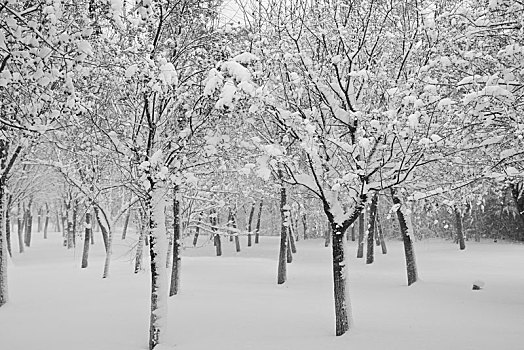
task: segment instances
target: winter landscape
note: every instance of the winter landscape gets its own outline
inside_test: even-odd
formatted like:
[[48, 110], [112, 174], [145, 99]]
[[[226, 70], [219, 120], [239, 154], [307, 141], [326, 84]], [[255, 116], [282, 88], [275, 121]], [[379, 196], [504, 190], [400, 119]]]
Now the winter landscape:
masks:
[[130, 0], [4, 0], [0, 6], [0, 350], [81, 350], [320, 349], [524, 349], [524, 3], [519, 0], [460, 1], [448, 0], [294, 0]]

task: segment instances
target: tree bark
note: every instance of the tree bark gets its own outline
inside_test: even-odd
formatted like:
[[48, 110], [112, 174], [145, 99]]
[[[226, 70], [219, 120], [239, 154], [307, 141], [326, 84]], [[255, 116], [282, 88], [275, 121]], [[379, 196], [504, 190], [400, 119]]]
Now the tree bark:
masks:
[[376, 223], [375, 225], [377, 208], [378, 198], [378, 193], [375, 192], [372, 197], [370, 208], [369, 224], [367, 241], [367, 245], [366, 264], [372, 264], [374, 261], [374, 254]]
[[211, 212], [210, 218], [210, 222], [212, 226], [213, 236], [216, 252], [216, 256], [220, 256], [222, 255], [222, 251], [221, 240], [220, 235], [217, 233], [218, 229], [217, 227], [218, 223], [218, 214], [215, 209], [212, 209]]
[[256, 226], [255, 233], [255, 238], [254, 242], [255, 244], [259, 244], [259, 237], [260, 231], [261, 217], [263, 206], [263, 201], [261, 200], [260, 202], [259, 209], [258, 213]]
[[172, 255], [173, 257], [172, 262], [171, 279], [169, 296], [172, 296], [178, 294], [180, 282], [181, 256], [180, 258], [180, 241], [181, 237], [180, 232], [180, 204], [178, 192], [179, 192], [179, 186], [175, 185], [173, 189], [173, 227], [174, 231], [173, 238], [173, 250]]
[[37, 231], [39, 234], [42, 230], [42, 223], [41, 219], [42, 215], [42, 208], [38, 208], [37, 211]]
[[[286, 256], [287, 252], [287, 240], [288, 228], [289, 212], [289, 208], [287, 204], [287, 197], [286, 190], [282, 182], [280, 185], [280, 202], [281, 224], [280, 240], [279, 255], [278, 265], [277, 284], [282, 284], [286, 282], [287, 278]], [[282, 178], [282, 173], [280, 169], [278, 172], [280, 180]]]
[[148, 217], [149, 243], [151, 274], [151, 302], [149, 348], [151, 350], [161, 342], [165, 331], [167, 312], [167, 271], [165, 268], [165, 259], [167, 252], [166, 232], [164, 211], [165, 205], [161, 188], [154, 188], [153, 184], [152, 195], [147, 199]]
[[24, 253], [24, 243], [23, 230], [24, 228], [22, 215], [21, 206], [20, 202], [18, 202], [17, 207], [17, 229], [18, 237], [19, 253]]
[[247, 232], [248, 239], [247, 246], [250, 247], [252, 246], [252, 224], [255, 208], [255, 202], [253, 202], [251, 208], [249, 216], [248, 227], [248, 234]]
[[127, 211], [124, 221], [124, 224], [122, 234], [122, 240], [125, 240], [126, 238], [127, 231], [131, 214], [131, 209], [130, 207]]
[[338, 336], [342, 335], [348, 331], [352, 323], [351, 303], [349, 298], [349, 294], [347, 290], [347, 268], [345, 258], [345, 246], [344, 233], [339, 225], [332, 224], [333, 228], [332, 237], [332, 255], [334, 290], [335, 309], [336, 335]]
[[46, 209], [45, 217], [44, 228], [44, 239], [47, 239], [48, 237], [48, 228], [50, 216], [49, 207], [48, 203], [47, 202], [45, 203]]
[[26, 230], [25, 235], [25, 243], [27, 247], [31, 247], [32, 235], [32, 223], [33, 219], [31, 211], [32, 203], [32, 199], [30, 199], [26, 211], [26, 217], [25, 226]]
[[377, 214], [376, 222], [379, 236], [379, 237], [382, 253], [383, 254], [387, 254], [387, 248], [384, 237], [382, 226], [379, 218]]
[[7, 251], [10, 257], [12, 257], [11, 233], [11, 217], [10, 213], [11, 201], [11, 196], [7, 194], [5, 202], [6, 209], [5, 210], [5, 234]]
[[200, 224], [202, 220], [203, 213], [201, 212], [199, 215], [197, 227], [195, 229], [195, 234], [193, 240], [193, 245], [195, 248], [197, 244], [200, 231]]
[[418, 280], [418, 276], [415, 256], [413, 244], [405, 216], [403, 210], [400, 198], [396, 194], [396, 190], [393, 188], [391, 188], [391, 193], [394, 205], [397, 207], [396, 211], [404, 246], [408, 284], [408, 287]]
[[524, 241], [524, 182], [518, 182], [510, 184], [511, 194], [513, 199], [519, 216], [521, 225], [520, 226], [520, 239]]
[[134, 273], [138, 273], [141, 269], [142, 265], [143, 250], [144, 246], [144, 242], [147, 236], [146, 229], [144, 226], [144, 215], [142, 211], [143, 210], [140, 210], [139, 221], [139, 239], [137, 245], [137, 249], [135, 259], [135, 266]]
[[76, 199], [73, 199], [72, 202], [72, 238], [73, 246], [76, 247], [76, 241], [77, 223], [77, 216], [78, 204]]
[[[5, 223], [4, 218], [4, 205], [5, 205], [4, 201], [5, 183], [0, 179], [0, 307], [7, 303], [8, 299], [8, 287], [7, 264], [7, 245], [5, 241], [4, 228]], [[0, 156], [2, 165], [4, 165], [7, 155], [7, 146], [6, 141], [0, 140]]]
[[73, 216], [72, 203], [72, 199], [70, 198], [66, 201], [65, 206], [66, 210], [67, 228], [67, 248], [70, 249], [74, 247], [73, 236], [74, 235], [73, 230]]
[[357, 258], [363, 258], [364, 252], [364, 243], [365, 227], [365, 223], [364, 212], [360, 213], [358, 220], [359, 222], [358, 249], [357, 252]]
[[459, 245], [460, 250], [464, 250], [466, 248], [465, 243], [464, 234], [463, 230], [461, 214], [460, 210], [457, 205], [454, 205], [454, 211], [456, 226], [457, 233], [457, 237]]
[[92, 231], [91, 224], [91, 213], [89, 209], [88, 209], [85, 215], [85, 232], [83, 250], [81, 268], [87, 268], [88, 266], [88, 259], [90, 243], [91, 229]]
[[324, 231], [324, 243], [325, 247], [329, 247], [331, 239], [331, 228], [329, 223], [328, 225], [328, 229]]
[[288, 264], [293, 262], [293, 253], [291, 248], [291, 244], [290, 242], [292, 234], [289, 232], [289, 228], [288, 227], [287, 242], [286, 257], [286, 261]]
[[302, 213], [302, 217], [303, 231], [303, 236], [304, 240], [308, 239], [307, 228], [307, 218], [306, 213]]
[[239, 236], [237, 228], [236, 219], [236, 213], [232, 213], [231, 216], [232, 222], [232, 226], [234, 229], [234, 237], [236, 252], [240, 252], [241, 250]]

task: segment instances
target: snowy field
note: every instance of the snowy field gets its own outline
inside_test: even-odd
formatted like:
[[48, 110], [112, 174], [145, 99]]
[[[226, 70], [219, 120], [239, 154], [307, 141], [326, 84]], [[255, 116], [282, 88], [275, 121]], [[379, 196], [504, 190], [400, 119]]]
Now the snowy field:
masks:
[[[288, 282], [281, 287], [276, 284], [278, 238], [261, 236], [261, 244], [234, 253], [234, 243], [224, 242], [224, 257], [214, 257], [214, 247], [203, 236], [201, 249], [187, 248], [183, 253], [181, 285], [181, 294], [171, 298], [167, 342], [161, 349], [200, 350], [263, 350], [347, 350], [492, 349], [524, 349], [524, 245], [503, 243], [469, 243], [466, 251], [459, 251], [455, 245], [442, 241], [420, 241], [415, 244], [421, 281], [410, 288], [406, 286], [402, 246], [400, 242], [389, 240], [389, 255], [378, 254], [375, 264], [366, 266], [364, 260], [354, 258], [355, 244], [349, 241], [350, 288], [356, 326], [343, 337], [335, 337], [330, 258], [331, 249], [323, 247], [323, 240], [299, 241], [293, 263], [288, 266]], [[0, 350], [131, 350], [146, 349], [148, 340], [149, 274], [145, 271], [135, 276], [130, 248], [135, 242], [131, 236], [126, 242], [116, 238], [110, 279], [102, 280], [103, 249], [100, 239], [93, 248], [89, 268], [80, 270], [81, 244], [74, 251], [65, 249], [60, 245], [61, 235], [54, 233], [45, 241], [35, 233], [33, 246], [21, 255], [16, 253], [10, 264], [10, 302], [0, 309]], [[472, 292], [472, 283], [477, 280], [485, 281], [485, 289]]]

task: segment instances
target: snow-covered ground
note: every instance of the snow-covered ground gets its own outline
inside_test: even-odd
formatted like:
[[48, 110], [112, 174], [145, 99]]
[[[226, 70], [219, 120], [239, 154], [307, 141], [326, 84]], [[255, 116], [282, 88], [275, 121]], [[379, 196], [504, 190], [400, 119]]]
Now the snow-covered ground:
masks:
[[[233, 242], [224, 241], [224, 257], [214, 257], [214, 247], [203, 236], [198, 248], [188, 248], [183, 251], [181, 293], [170, 299], [167, 343], [161, 349], [198, 350], [240, 350], [378, 349], [382, 350], [441, 349], [524, 349], [524, 245], [503, 243], [469, 243], [466, 251], [460, 251], [452, 243], [430, 240], [415, 243], [421, 281], [410, 287], [406, 286], [402, 246], [400, 242], [389, 241], [389, 254], [384, 256], [379, 253], [374, 265], [365, 265], [365, 261], [354, 258], [355, 244], [349, 241], [350, 288], [356, 326], [347, 335], [335, 338], [330, 259], [330, 248], [323, 248], [323, 240], [300, 241], [293, 263], [288, 266], [288, 282], [280, 287], [276, 283], [278, 238], [261, 236], [261, 244], [248, 248], [242, 236], [243, 251], [235, 254]], [[110, 279], [101, 279], [104, 252], [100, 239], [94, 247], [88, 270], [80, 270], [81, 244], [73, 251], [62, 248], [60, 235], [55, 233], [47, 241], [35, 234], [33, 246], [21, 255], [16, 253], [10, 264], [10, 302], [0, 309], [0, 350], [135, 350], [147, 348], [149, 295], [149, 275], [145, 271], [137, 275], [133, 274], [131, 247], [134, 242], [132, 235], [125, 241], [116, 238]], [[477, 279], [485, 282], [484, 290], [472, 291], [472, 285]]]

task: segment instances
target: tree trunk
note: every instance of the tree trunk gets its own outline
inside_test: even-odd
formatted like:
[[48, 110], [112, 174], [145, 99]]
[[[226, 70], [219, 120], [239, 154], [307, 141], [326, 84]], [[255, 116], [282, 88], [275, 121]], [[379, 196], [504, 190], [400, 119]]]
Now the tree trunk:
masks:
[[65, 204], [66, 212], [67, 242], [67, 248], [70, 249], [74, 247], [73, 238], [74, 233], [73, 232], [73, 214], [72, 205], [72, 201], [69, 197]]
[[259, 235], [260, 231], [261, 217], [263, 206], [263, 201], [261, 200], [260, 202], [259, 209], [258, 213], [256, 226], [255, 233], [255, 242], [253, 243], [258, 244], [259, 242]]
[[20, 202], [18, 202], [17, 207], [17, 229], [18, 237], [19, 253], [24, 253], [24, 245], [23, 228], [24, 228], [22, 216], [21, 207]]
[[241, 250], [240, 242], [239, 238], [239, 234], [237, 229], [236, 218], [236, 213], [233, 213], [231, 209], [230, 210], [230, 215], [229, 213], [230, 218], [229, 222], [232, 227], [233, 227], [232, 231], [234, 239], [236, 252], [240, 252]]
[[304, 240], [308, 239], [307, 228], [307, 218], [306, 213], [302, 213], [302, 217], [303, 231], [303, 236]]
[[37, 232], [40, 233], [42, 229], [42, 224], [41, 220], [42, 214], [42, 209], [40, 208], [38, 208], [37, 213]]
[[248, 227], [248, 234], [247, 232], [248, 239], [247, 246], [250, 247], [252, 246], [252, 224], [255, 208], [255, 202], [253, 202], [251, 208], [249, 216]]
[[328, 225], [328, 229], [324, 231], [324, 243], [325, 247], [329, 247], [331, 239], [331, 228], [329, 224]]
[[287, 241], [286, 258], [286, 262], [288, 263], [292, 263], [293, 261], [293, 255], [292, 250], [290, 246], [291, 244], [290, 242], [292, 234], [289, 232], [289, 228], [288, 227]]
[[125, 218], [124, 223], [122, 234], [122, 240], [125, 240], [126, 238], [127, 231], [131, 214], [131, 209], [130, 207], [127, 211]]
[[201, 212], [199, 215], [197, 227], [195, 229], [195, 234], [193, 240], [193, 246], [196, 247], [198, 240], [200, 229], [200, 224], [202, 220], [203, 213]]
[[375, 192], [372, 196], [372, 199], [370, 207], [369, 225], [367, 241], [367, 245], [366, 264], [370, 264], [374, 262], [374, 251], [376, 224], [375, 224], [377, 208], [378, 197], [378, 193]]
[[32, 235], [32, 223], [33, 219], [31, 211], [32, 203], [32, 199], [30, 199], [26, 211], [26, 217], [25, 226], [26, 230], [25, 235], [26, 240], [25, 241], [27, 247], [31, 247]]
[[294, 236], [289, 230], [288, 232], [289, 238], [289, 242], [288, 242], [290, 249], [293, 254], [296, 254], [297, 252], [297, 250]]
[[216, 256], [220, 256], [222, 255], [222, 251], [220, 235], [217, 233], [218, 229], [217, 227], [218, 223], [218, 214], [215, 209], [212, 209], [211, 212], [210, 218], [210, 222], [212, 226], [213, 235], [214, 243], [216, 250]]
[[47, 202], [45, 203], [46, 209], [45, 219], [44, 226], [44, 239], [47, 239], [48, 237], [48, 228], [50, 216], [49, 207], [49, 206]]
[[88, 259], [90, 243], [90, 238], [92, 229], [91, 226], [91, 213], [89, 209], [88, 209], [85, 215], [85, 232], [83, 250], [81, 268], [87, 268], [88, 266]]
[[56, 232], [61, 232], [60, 221], [58, 211], [56, 214], [56, 219], [55, 228]]
[[460, 210], [457, 205], [454, 205], [454, 211], [456, 226], [457, 233], [457, 237], [459, 245], [460, 250], [464, 250], [466, 248], [465, 244], [463, 228], [462, 223], [461, 213]]
[[76, 241], [77, 223], [77, 213], [78, 205], [76, 200], [72, 200], [72, 238], [73, 246], [76, 247]]
[[135, 259], [135, 266], [134, 273], [138, 273], [141, 269], [142, 265], [142, 258], [143, 254], [144, 242], [146, 240], [147, 232], [146, 234], [146, 229], [144, 226], [144, 215], [142, 210], [140, 210], [139, 219], [139, 239], [137, 245], [137, 249]]
[[379, 218], [377, 214], [376, 222], [379, 236], [379, 237], [382, 253], [383, 254], [387, 254], [387, 249], [384, 237], [382, 226]]
[[345, 246], [344, 233], [342, 229], [339, 225], [333, 223], [332, 242], [332, 255], [334, 290], [335, 309], [336, 335], [339, 336], [347, 332], [353, 322], [352, 319], [351, 304], [347, 287], [347, 269], [345, 255]]
[[402, 205], [400, 199], [396, 196], [396, 192], [394, 188], [391, 188], [391, 193], [393, 200], [394, 205], [397, 207], [396, 211], [404, 246], [405, 257], [408, 282], [408, 286], [414, 283], [418, 280], [418, 276], [413, 244], [406, 219], [404, 213], [402, 209]]
[[147, 199], [149, 240], [149, 249], [151, 260], [151, 302], [149, 348], [151, 350], [163, 340], [163, 335], [166, 330], [167, 306], [167, 296], [168, 292], [167, 279], [167, 269], [165, 269], [165, 259], [167, 252], [165, 217], [164, 211], [165, 207], [165, 203], [163, 197], [162, 188], [153, 188], [151, 196]]
[[6, 199], [5, 220], [5, 234], [7, 251], [10, 257], [12, 257], [11, 233], [11, 221], [10, 208], [11, 198], [9, 194], [8, 197], [7, 201]]
[[365, 223], [364, 212], [361, 212], [359, 216], [359, 228], [358, 243], [357, 258], [363, 258], [364, 252], [364, 243], [365, 227]]
[[173, 255], [172, 264], [171, 279], [169, 297], [177, 294], [179, 290], [180, 274], [181, 265], [180, 248], [180, 241], [181, 237], [180, 230], [180, 202], [178, 197], [179, 187], [178, 185], [175, 185], [173, 191], [173, 227], [174, 231], [173, 238], [173, 250], [172, 257]]
[[511, 194], [513, 199], [519, 216], [521, 225], [520, 226], [520, 240], [524, 240], [524, 182], [518, 182], [510, 184]]
[[[282, 284], [286, 282], [287, 278], [286, 256], [287, 252], [287, 238], [288, 228], [289, 212], [289, 208], [287, 204], [287, 197], [286, 190], [282, 182], [280, 185], [280, 202], [281, 224], [280, 240], [279, 255], [278, 265], [277, 284]], [[282, 177], [282, 173], [280, 169], [278, 172], [280, 180]]]
[[101, 210], [95, 204], [94, 210], [97, 223], [101, 230], [103, 238], [106, 255], [104, 265], [103, 278], [107, 278], [109, 274], [109, 269], [111, 260], [112, 252], [112, 235], [111, 228], [107, 219], [105, 216], [102, 219], [101, 215]]
[[[0, 307], [7, 303], [8, 299], [8, 288], [7, 265], [7, 245], [5, 241], [4, 228], [5, 223], [4, 218], [4, 205], [5, 205], [4, 201], [5, 183], [0, 179]], [[0, 156], [2, 165], [4, 165], [7, 154], [7, 150], [5, 141], [0, 140]]]
[[351, 227], [351, 241], [354, 241], [352, 242], [356, 241], [356, 237], [355, 230], [356, 232], [355, 228], [355, 224], [354, 223]]

